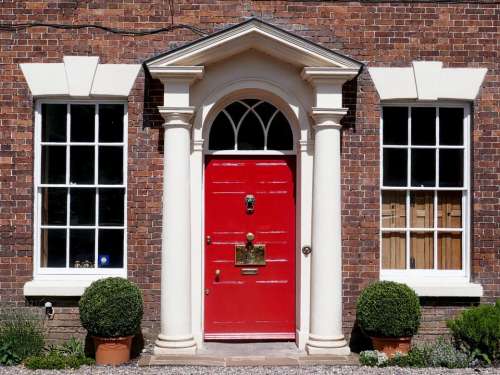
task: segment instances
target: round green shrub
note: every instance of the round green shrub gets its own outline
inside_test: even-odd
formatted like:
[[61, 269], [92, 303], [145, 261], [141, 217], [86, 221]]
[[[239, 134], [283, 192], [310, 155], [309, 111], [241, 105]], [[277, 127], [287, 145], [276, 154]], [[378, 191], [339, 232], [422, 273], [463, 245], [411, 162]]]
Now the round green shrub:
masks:
[[137, 286], [131, 282], [125, 279], [116, 277], [103, 279], [93, 282], [86, 290], [79, 301], [80, 319], [83, 326], [92, 336], [112, 338], [135, 335], [139, 330], [143, 314], [143, 302], [141, 292]]
[[460, 347], [464, 347], [476, 357], [481, 360], [485, 359], [487, 362], [500, 360], [500, 300], [494, 305], [486, 304], [471, 308], [462, 312], [456, 319], [450, 320], [447, 323], [455, 341]]
[[356, 316], [358, 324], [363, 331], [369, 336], [376, 337], [404, 337], [413, 336], [418, 330], [420, 324], [421, 312], [419, 299], [415, 292], [406, 285], [394, 282], [386, 281], [382, 281], [373, 283], [363, 290], [357, 302], [357, 309]]

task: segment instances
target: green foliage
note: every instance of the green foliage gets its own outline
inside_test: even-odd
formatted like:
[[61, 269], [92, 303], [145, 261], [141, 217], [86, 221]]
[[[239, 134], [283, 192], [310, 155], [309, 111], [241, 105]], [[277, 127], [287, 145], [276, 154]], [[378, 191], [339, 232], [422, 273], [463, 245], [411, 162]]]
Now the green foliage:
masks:
[[471, 357], [466, 353], [455, 348], [452, 343], [441, 338], [432, 344], [414, 346], [407, 355], [398, 353], [393, 357], [388, 359], [383, 353], [376, 351], [367, 351], [360, 353], [360, 363], [367, 366], [387, 367], [390, 366], [419, 368], [430, 367], [465, 368], [469, 366], [471, 362]]
[[27, 357], [33, 355], [38, 355], [42, 351], [44, 344], [43, 327], [41, 317], [34, 314], [26, 308], [4, 307], [0, 309], [0, 363], [7, 365], [17, 364]]
[[366, 366], [373, 367], [378, 366], [382, 366], [387, 362], [388, 358], [386, 354], [385, 353], [374, 350], [366, 350], [368, 351], [364, 351], [360, 352], [359, 360], [361, 365]]
[[421, 312], [419, 299], [415, 292], [406, 285], [388, 281], [382, 281], [373, 283], [363, 290], [358, 300], [356, 316], [359, 326], [368, 336], [383, 337], [403, 337], [412, 336], [417, 333], [420, 324]]
[[63, 344], [49, 347], [45, 355], [32, 356], [25, 360], [25, 367], [32, 369], [65, 369], [67, 368], [76, 369], [83, 365], [90, 365], [94, 364], [94, 360], [85, 356], [84, 351], [84, 347], [82, 342], [73, 337]]
[[49, 353], [54, 353], [59, 354], [63, 356], [85, 357], [84, 346], [82, 342], [72, 336], [69, 340], [60, 345], [50, 346], [48, 350]]
[[0, 346], [0, 365], [6, 366], [10, 366], [15, 365], [21, 362], [21, 357], [20, 359], [14, 351], [13, 352], [12, 344], [8, 342], [6, 342], [1, 345]]
[[490, 363], [494, 361], [500, 360], [500, 300], [494, 305], [482, 305], [464, 311], [456, 318], [447, 322], [448, 327], [451, 331], [456, 344], [473, 354], [474, 357], [482, 362]]
[[81, 324], [86, 328], [90, 335], [101, 337], [121, 337], [135, 335], [139, 329], [143, 314], [143, 304], [142, 295], [138, 287], [131, 282], [125, 279], [116, 277], [103, 279], [93, 282], [86, 290], [79, 302]]
[[429, 367], [444, 367], [452, 369], [453, 368], [463, 368], [468, 367], [471, 362], [471, 358], [469, 354], [463, 351], [456, 348], [451, 342], [447, 341], [440, 337], [435, 344], [430, 346], [428, 351], [428, 355], [427, 362]]
[[93, 359], [84, 357], [71, 355], [69, 356], [65, 356], [59, 353], [51, 352], [50, 354], [44, 355], [33, 356], [26, 359], [24, 363], [26, 367], [33, 370], [38, 369], [46, 369], [57, 370], [70, 368], [73, 369], [77, 369], [83, 365], [91, 365], [95, 363]]

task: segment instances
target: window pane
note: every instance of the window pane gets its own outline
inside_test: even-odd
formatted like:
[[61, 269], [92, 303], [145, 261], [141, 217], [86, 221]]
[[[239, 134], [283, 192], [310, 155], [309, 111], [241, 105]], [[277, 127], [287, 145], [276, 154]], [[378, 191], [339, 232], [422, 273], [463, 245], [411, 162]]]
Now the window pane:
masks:
[[412, 145], [436, 145], [436, 108], [432, 107], [413, 107], [411, 110], [411, 141]]
[[41, 217], [42, 225], [66, 225], [66, 214], [67, 208], [66, 204], [67, 200], [67, 188], [42, 188], [42, 210]]
[[242, 104], [238, 102], [234, 102], [225, 108], [225, 109], [228, 113], [232, 119], [235, 125], [236, 126], [237, 126], [240, 120], [243, 115], [248, 109], [247, 107]]
[[449, 149], [441, 149], [439, 152], [439, 187], [463, 187], [463, 150]]
[[462, 232], [454, 232], [452, 233], [438, 233], [438, 269], [445, 269], [460, 270], [462, 267]]
[[411, 246], [410, 259], [410, 269], [433, 269], [434, 260], [433, 255], [433, 232], [412, 232], [410, 239]]
[[66, 177], [66, 146], [42, 146], [41, 169], [41, 179], [42, 183], [47, 184], [64, 184]]
[[435, 149], [413, 149], [411, 152], [412, 161], [411, 159], [411, 185], [421, 187], [430, 187], [435, 186]]
[[406, 192], [398, 191], [384, 191], [382, 194], [382, 227], [387, 228], [406, 228]]
[[123, 184], [123, 147], [105, 146], [100, 146], [99, 149], [99, 184]]
[[66, 266], [66, 229], [42, 229], [41, 234], [41, 254], [40, 263], [41, 267], [49, 267], [60, 268]]
[[385, 145], [408, 145], [408, 107], [383, 107], [383, 141]]
[[250, 111], [244, 119], [238, 131], [237, 146], [238, 150], [264, 150], [264, 132], [260, 122], [252, 111], [251, 113]]
[[66, 104], [42, 104], [42, 142], [66, 142], [66, 122], [67, 108]]
[[462, 227], [462, 192], [438, 192], [438, 226], [441, 228], [458, 228]]
[[434, 225], [434, 192], [411, 192], [410, 196], [411, 216], [411, 227], [416, 228], [432, 228]]
[[94, 146], [70, 146], [70, 183], [87, 184], [94, 184]]
[[124, 203], [125, 189], [119, 188], [120, 189], [110, 188], [99, 189], [99, 225], [119, 226], [124, 225]]
[[99, 142], [123, 142], [123, 136], [124, 130], [123, 126], [124, 110], [124, 106], [117, 104], [99, 104]]
[[271, 118], [277, 110], [278, 109], [271, 104], [267, 102], [263, 102], [254, 108], [254, 109], [260, 117], [263, 122], [265, 127], [268, 127], [269, 123], [269, 122]]
[[122, 229], [99, 229], [99, 250], [98, 268], [119, 268], [123, 267], [123, 259], [124, 251], [123, 246], [124, 240], [123, 236], [124, 232]]
[[383, 182], [384, 186], [407, 186], [407, 149], [383, 149]]
[[95, 189], [75, 188], [70, 190], [70, 199], [71, 203], [70, 208], [70, 225], [95, 225]]
[[384, 232], [382, 235], [382, 269], [406, 269], [406, 246], [405, 233], [390, 233]]
[[228, 118], [224, 112], [220, 112], [216, 118], [210, 130], [209, 143], [209, 150], [234, 150], [235, 146], [235, 136], [233, 128]]
[[95, 241], [95, 229], [70, 229], [70, 267], [77, 268], [94, 268]]
[[273, 119], [268, 131], [267, 144], [267, 150], [293, 150], [293, 136], [292, 131], [288, 122], [284, 115], [280, 112]]
[[439, 119], [440, 125], [439, 135], [440, 145], [463, 145], [463, 140], [464, 126], [463, 124], [464, 112], [463, 108], [439, 108]]
[[95, 138], [94, 134], [95, 126], [95, 105], [79, 105], [71, 105], [71, 142], [94, 142]]

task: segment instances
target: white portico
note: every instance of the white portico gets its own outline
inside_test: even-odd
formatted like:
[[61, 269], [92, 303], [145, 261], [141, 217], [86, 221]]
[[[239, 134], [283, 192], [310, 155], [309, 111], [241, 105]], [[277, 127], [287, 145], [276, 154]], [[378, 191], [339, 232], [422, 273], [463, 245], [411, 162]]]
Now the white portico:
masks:
[[[161, 281], [161, 331], [155, 346], [155, 354], [194, 353], [203, 343], [203, 321], [205, 290], [203, 274], [205, 237], [204, 226], [204, 157], [210, 153], [207, 143], [210, 126], [218, 112], [232, 101], [253, 98], [270, 102], [285, 115], [293, 131], [293, 150], [288, 153], [296, 156], [297, 165], [296, 182], [296, 237], [295, 254], [296, 344], [311, 354], [348, 354], [349, 350], [342, 329], [342, 263], [341, 242], [340, 121], [347, 111], [342, 105], [342, 85], [357, 75], [361, 67], [359, 62], [300, 38], [259, 20], [252, 19], [145, 62], [153, 78], [161, 80], [164, 86], [164, 105], [158, 109], [164, 119], [164, 143], [163, 233]], [[272, 155], [278, 151], [233, 151], [231, 155]], [[312, 254], [303, 254], [302, 249], [308, 246], [312, 247]]]

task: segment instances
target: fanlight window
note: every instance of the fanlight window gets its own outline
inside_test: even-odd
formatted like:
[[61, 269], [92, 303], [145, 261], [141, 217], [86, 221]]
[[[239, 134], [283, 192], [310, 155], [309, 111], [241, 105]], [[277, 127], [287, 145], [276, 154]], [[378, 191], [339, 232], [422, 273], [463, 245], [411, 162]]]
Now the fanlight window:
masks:
[[217, 116], [210, 130], [209, 143], [209, 149], [213, 151], [228, 150], [293, 150], [293, 135], [289, 124], [286, 118], [281, 111], [271, 104], [267, 102], [254, 99], [245, 99], [243, 100], [234, 102], [221, 111]]

